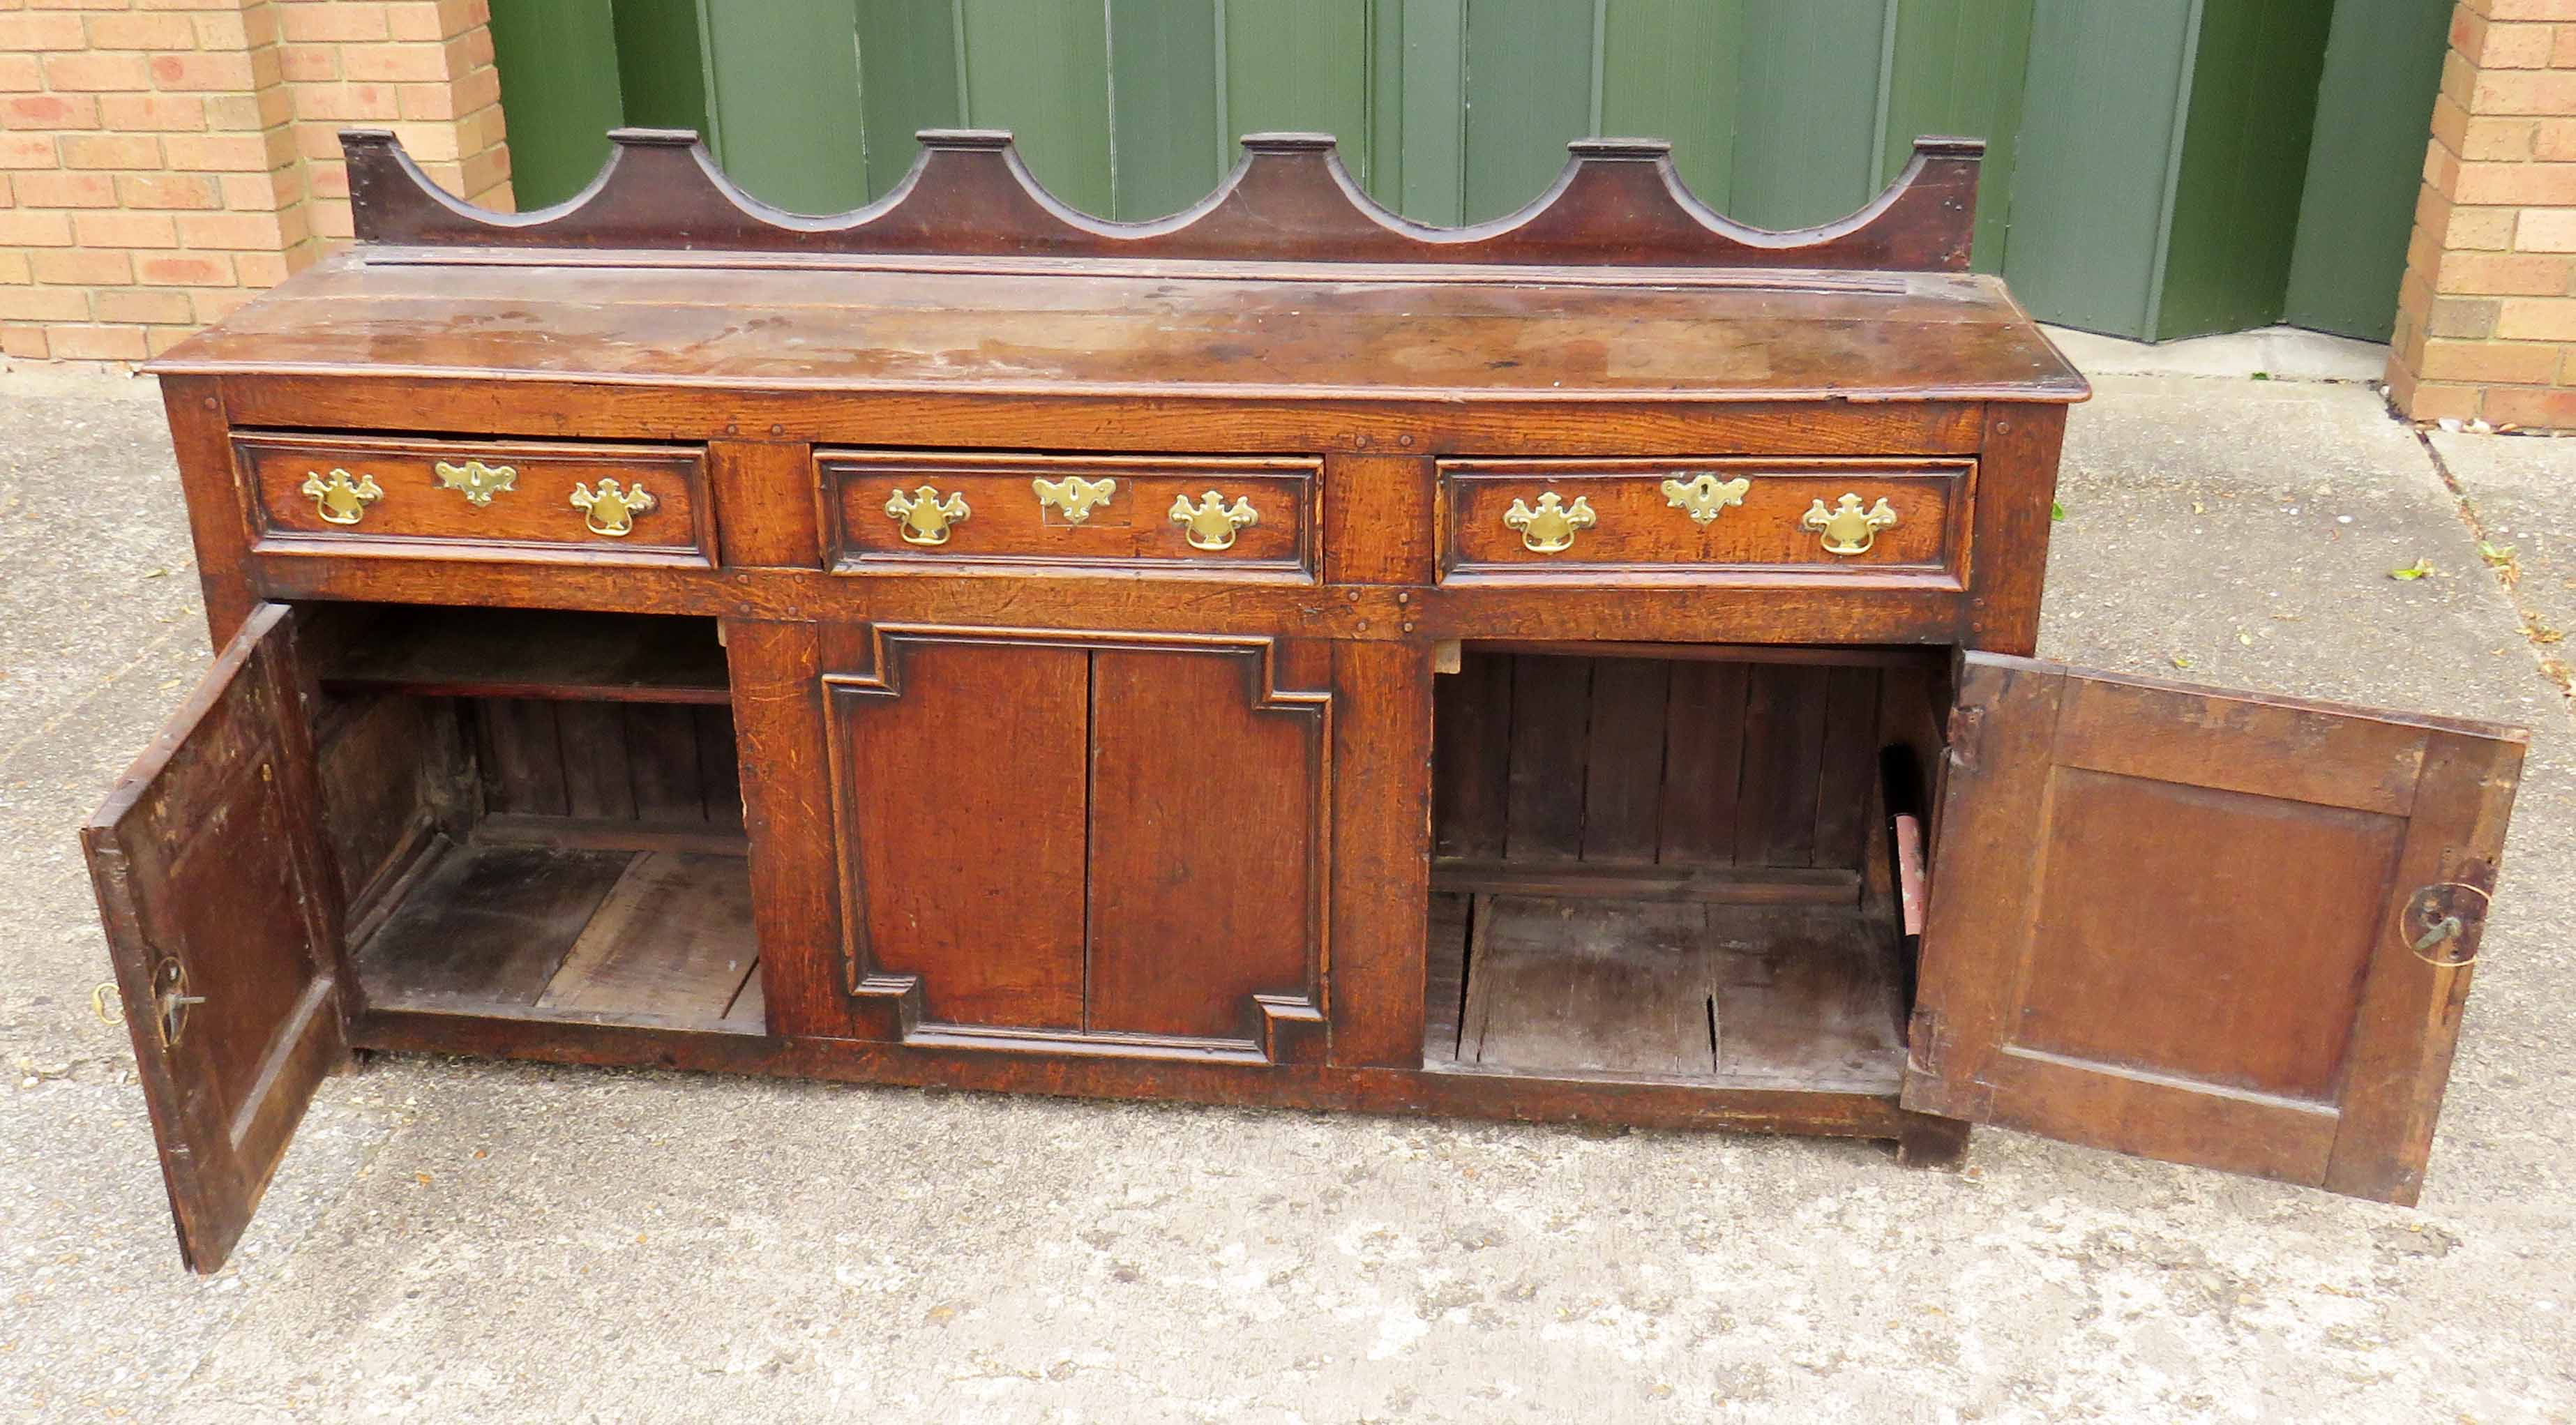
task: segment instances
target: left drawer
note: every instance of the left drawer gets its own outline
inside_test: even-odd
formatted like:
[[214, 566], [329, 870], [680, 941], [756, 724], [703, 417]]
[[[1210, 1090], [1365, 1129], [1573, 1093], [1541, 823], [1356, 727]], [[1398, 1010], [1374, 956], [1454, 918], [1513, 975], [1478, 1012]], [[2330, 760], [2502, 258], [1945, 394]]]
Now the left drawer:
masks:
[[412, 439], [241, 433], [234, 437], [237, 464], [252, 491], [262, 549], [398, 553], [412, 557], [608, 563], [710, 565], [717, 545], [701, 450], [686, 447]]

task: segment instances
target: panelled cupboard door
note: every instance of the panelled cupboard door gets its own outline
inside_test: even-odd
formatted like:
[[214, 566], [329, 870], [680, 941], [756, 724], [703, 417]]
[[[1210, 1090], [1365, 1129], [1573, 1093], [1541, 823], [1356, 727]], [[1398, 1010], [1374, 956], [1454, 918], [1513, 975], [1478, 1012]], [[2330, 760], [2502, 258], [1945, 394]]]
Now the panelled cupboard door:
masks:
[[347, 1057], [331, 949], [338, 915], [318, 830], [316, 776], [292, 649], [293, 615], [282, 605], [264, 605], [241, 627], [200, 686], [82, 831], [182, 1249], [192, 1270], [217, 1271], [243, 1231], [321, 1078]]
[[873, 1034], [943, 1045], [1279, 1062], [1321, 1055], [1330, 646], [1316, 641], [879, 626], [828, 630], [826, 686], [850, 993], [876, 1006]]
[[2418, 1194], [2527, 736], [2507, 727], [2152, 682], [1973, 652], [1962, 661], [1903, 1102], [1908, 1109], [2032, 1131], [2070, 1141], [2411, 1205]]

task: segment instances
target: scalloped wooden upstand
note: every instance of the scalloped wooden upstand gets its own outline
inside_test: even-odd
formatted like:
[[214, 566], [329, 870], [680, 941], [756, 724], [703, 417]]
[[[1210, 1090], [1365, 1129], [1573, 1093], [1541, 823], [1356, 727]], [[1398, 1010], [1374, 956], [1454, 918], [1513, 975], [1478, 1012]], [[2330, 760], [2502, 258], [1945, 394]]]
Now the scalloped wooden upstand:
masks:
[[1551, 189], [1518, 214], [1455, 230], [1416, 225], [1369, 200], [1318, 134], [1263, 134], [1205, 203], [1151, 223], [1094, 220], [1046, 195], [999, 132], [935, 131], [895, 192], [838, 217], [785, 214], [732, 188], [689, 134], [627, 129], [592, 187], [552, 210], [489, 214], [439, 192], [383, 131], [344, 134], [357, 241], [159, 359], [219, 663], [83, 833], [187, 1261], [211, 1271], [239, 1236], [320, 1078], [362, 1050], [406, 1050], [1097, 1096], [1893, 1139], [1909, 1162], [1955, 1162], [1973, 1121], [2403, 1202], [2418, 1190], [2522, 751], [2511, 729], [2133, 680], [2032, 661], [2065, 408], [2088, 389], [1995, 279], [1968, 271], [1979, 144], [1926, 138], [1894, 187], [1847, 220], [1782, 234], [1731, 223], [1685, 190], [1662, 143], [1587, 139]]

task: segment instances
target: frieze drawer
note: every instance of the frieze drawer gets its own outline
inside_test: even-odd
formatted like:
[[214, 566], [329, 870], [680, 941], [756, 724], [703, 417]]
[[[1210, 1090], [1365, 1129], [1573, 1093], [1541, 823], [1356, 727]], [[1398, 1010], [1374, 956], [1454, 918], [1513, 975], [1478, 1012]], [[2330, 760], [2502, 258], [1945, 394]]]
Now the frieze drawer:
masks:
[[1975, 469], [1973, 461], [1837, 461], [1809, 463], [1731, 459], [1710, 461], [1442, 461], [1442, 577], [1585, 578], [1610, 573], [1697, 578], [1784, 572], [1798, 579], [1833, 579], [1857, 574], [1922, 576], [1940, 585], [1962, 587], [1967, 574], [1967, 517]]
[[394, 439], [245, 433], [234, 436], [236, 457], [255, 494], [261, 549], [410, 554], [422, 558], [556, 560], [564, 562], [707, 565], [717, 545], [700, 450], [685, 447]]
[[1053, 458], [824, 451], [816, 456], [825, 520], [826, 565], [837, 573], [906, 565], [958, 572], [1051, 566], [1173, 576], [1311, 582], [1318, 566], [1315, 509], [1320, 461], [1310, 458]]

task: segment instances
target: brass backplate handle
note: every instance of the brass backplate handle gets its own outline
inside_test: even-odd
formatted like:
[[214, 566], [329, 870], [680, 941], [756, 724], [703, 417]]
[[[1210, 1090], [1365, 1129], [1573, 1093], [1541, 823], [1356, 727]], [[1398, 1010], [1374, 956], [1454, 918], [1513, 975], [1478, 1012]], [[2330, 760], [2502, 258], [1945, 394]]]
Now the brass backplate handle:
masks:
[[621, 488], [620, 482], [612, 477], [602, 477], [595, 492], [587, 483], [577, 484], [570, 497], [570, 506], [583, 513], [586, 527], [593, 533], [604, 537], [621, 538], [632, 532], [635, 516], [651, 511], [659, 503], [638, 481], [630, 488]]
[[299, 488], [301, 493], [315, 500], [319, 517], [325, 522], [337, 525], [357, 525], [365, 515], [367, 507], [382, 497], [384, 492], [371, 475], [362, 473], [354, 476], [346, 470], [335, 468], [327, 473], [310, 472]]
[[1576, 532], [1594, 526], [1598, 518], [1585, 496], [1577, 496], [1568, 506], [1557, 492], [1547, 491], [1540, 494], [1535, 510], [1516, 497], [1501, 518], [1505, 526], [1520, 533], [1525, 547], [1534, 553], [1551, 554], [1571, 549]]
[[952, 492], [943, 498], [933, 485], [924, 484], [908, 495], [898, 487], [884, 505], [885, 514], [897, 521], [900, 536], [907, 543], [926, 546], [943, 545], [949, 541], [953, 525], [964, 523], [971, 516], [971, 509], [961, 492]]
[[1830, 512], [1821, 498], [1815, 500], [1800, 520], [1801, 527], [1820, 536], [1823, 550], [1837, 556], [1854, 556], [1867, 553], [1873, 545], [1877, 531], [1897, 526], [1899, 517], [1883, 496], [1864, 511], [1860, 495], [1845, 492]]
[[168, 1047], [176, 1048], [183, 1037], [190, 1008], [205, 1002], [204, 997], [187, 994], [188, 978], [185, 966], [177, 959], [164, 957], [155, 967], [153, 979], [153, 997], [155, 1009], [155, 1025], [162, 1043]]
[[1686, 479], [1680, 474], [1664, 479], [1660, 487], [1670, 506], [1685, 510], [1694, 522], [1704, 526], [1714, 522], [1725, 507], [1741, 505], [1750, 485], [1749, 476], [1721, 481], [1712, 473], [1703, 472]]
[[1221, 552], [1232, 547], [1240, 529], [1258, 524], [1258, 513], [1246, 498], [1237, 497], [1229, 507], [1217, 491], [1209, 489], [1195, 506], [1186, 495], [1177, 497], [1168, 514], [1169, 521], [1183, 527], [1186, 541], [1192, 548], [1208, 552]]
[[2489, 893], [2475, 884], [2448, 880], [2423, 886], [2415, 890], [2400, 909], [2400, 934], [2415, 955], [2437, 968], [2459, 969], [2478, 959], [2478, 945], [2489, 903]]
[[1088, 480], [1078, 475], [1068, 475], [1060, 480], [1032, 479], [1032, 488], [1042, 511], [1051, 508], [1061, 512], [1067, 524], [1078, 525], [1085, 523], [1094, 509], [1107, 504], [1115, 494], [1118, 482], [1113, 478]]
[[478, 460], [470, 460], [461, 465], [445, 462], [434, 463], [433, 472], [441, 488], [460, 491], [468, 503], [477, 507], [488, 506], [495, 494], [514, 489], [516, 468], [508, 465], [490, 466]]

